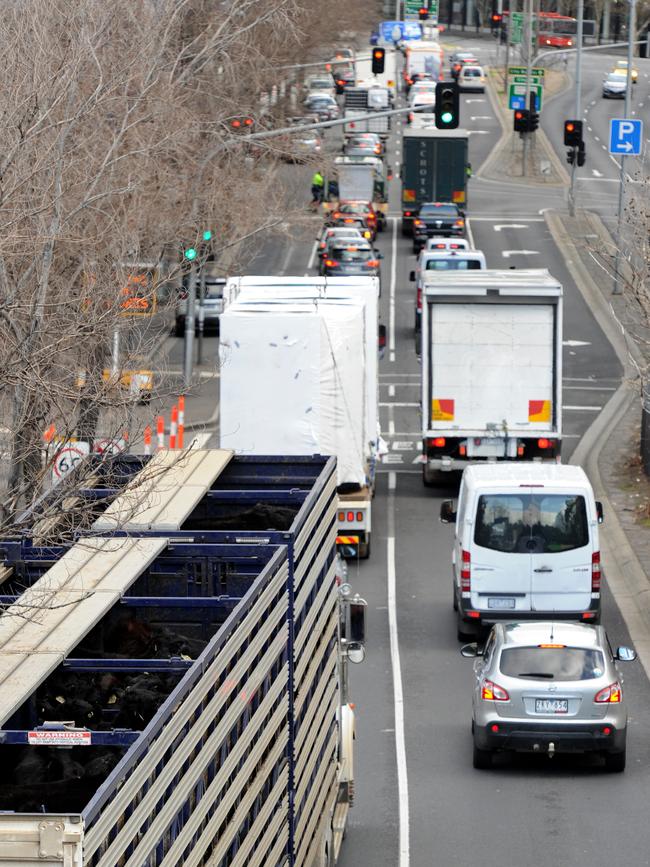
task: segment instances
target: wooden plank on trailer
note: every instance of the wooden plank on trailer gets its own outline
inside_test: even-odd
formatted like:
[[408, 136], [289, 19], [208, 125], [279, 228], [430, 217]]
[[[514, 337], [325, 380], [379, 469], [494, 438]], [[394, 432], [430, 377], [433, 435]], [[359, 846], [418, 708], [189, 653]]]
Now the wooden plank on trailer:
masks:
[[120, 530], [132, 531], [153, 529], [163, 531], [178, 530], [204, 497], [234, 455], [232, 450], [212, 449], [181, 452], [165, 450], [157, 453], [146, 466], [93, 524], [93, 531], [100, 532]]

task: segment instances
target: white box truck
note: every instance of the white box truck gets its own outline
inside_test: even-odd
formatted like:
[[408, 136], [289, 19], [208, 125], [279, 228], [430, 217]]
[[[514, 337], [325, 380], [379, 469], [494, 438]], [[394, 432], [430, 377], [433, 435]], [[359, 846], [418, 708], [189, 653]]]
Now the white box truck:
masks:
[[372, 277], [315, 278], [317, 277], [230, 277], [226, 289], [232, 303], [222, 317], [220, 441], [243, 453], [263, 447], [271, 454], [281, 454], [290, 445], [294, 454], [330, 453], [338, 458], [338, 545], [344, 556], [369, 557], [372, 522], [371, 503], [375, 480], [375, 466], [380, 445], [378, 413], [378, 280]]
[[422, 346], [422, 456], [424, 485], [435, 484], [442, 472], [462, 469], [470, 462], [506, 460], [559, 460], [561, 451], [562, 325], [562, 285], [544, 269], [528, 270], [490, 270], [426, 274], [423, 281]]

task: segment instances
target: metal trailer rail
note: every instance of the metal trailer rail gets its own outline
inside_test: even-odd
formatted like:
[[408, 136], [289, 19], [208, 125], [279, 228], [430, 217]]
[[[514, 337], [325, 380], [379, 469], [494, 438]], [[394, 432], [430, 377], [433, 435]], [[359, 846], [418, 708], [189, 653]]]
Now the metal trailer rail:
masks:
[[[289, 688], [287, 617], [287, 551], [277, 546], [178, 545], [162, 538], [155, 540], [101, 539], [91, 562], [96, 566], [114, 564], [107, 575], [121, 586], [114, 603], [99, 620], [95, 640], [118, 614], [147, 612], [147, 622], [179, 624], [209, 639], [204, 651], [193, 661], [177, 657], [168, 659], [110, 658], [110, 654], [75, 653], [78, 637], [93, 625], [84, 615], [85, 600], [38, 612], [40, 641], [29, 646], [20, 634], [31, 629], [31, 622], [2, 640], [0, 655], [59, 651], [64, 657], [57, 673], [138, 672], [177, 673], [178, 683], [140, 732], [122, 728], [79, 729], [60, 724], [38, 724], [31, 682], [22, 684], [12, 676], [0, 680], [0, 703], [18, 709], [2, 717], [5, 727], [0, 733], [0, 751], [16, 745], [80, 743], [83, 750], [109, 746], [124, 749], [121, 759], [79, 812], [66, 810], [66, 798], [73, 797], [76, 781], [67, 781], [67, 792], [55, 791], [63, 814], [0, 814], [0, 865], [32, 863], [44, 858], [50, 863], [88, 867], [200, 865], [270, 865], [283, 863], [289, 837], [288, 774], [287, 764]], [[63, 555], [53, 570], [43, 571], [44, 559], [22, 562], [23, 569], [42, 573], [31, 590], [43, 585], [50, 591], [50, 573], [89, 542], [84, 540]], [[142, 541], [156, 542], [157, 554], [148, 561], [134, 559]], [[130, 551], [129, 560], [115, 563], [115, 543]], [[1, 621], [14, 621], [9, 610]], [[232, 784], [236, 773], [242, 785]]]
[[[346, 810], [352, 798], [352, 780], [341, 797], [338, 713], [340, 701], [337, 666], [338, 654], [338, 613], [336, 595], [333, 591], [336, 530], [336, 481], [334, 460], [320, 457], [229, 457], [222, 462], [206, 463], [205, 453], [189, 453], [183, 463], [173, 452], [124, 462], [122, 470], [135, 474], [125, 496], [117, 498], [94, 523], [93, 531], [136, 536], [161, 536], [196, 544], [256, 544], [287, 545], [290, 611], [288, 636], [290, 708], [288, 734], [289, 864], [312, 865], [323, 856], [323, 841], [328, 839], [328, 828], [337, 823], [342, 835]], [[296, 512], [289, 530], [209, 530], [210, 520], [259, 504], [292, 508]], [[101, 509], [117, 492], [95, 487], [83, 493]], [[176, 460], [174, 485], [147, 481], [165, 478], [158, 470], [161, 462]], [[29, 551], [29, 542], [22, 541], [14, 550], [12, 559]], [[339, 847], [330, 843], [329, 852]], [[192, 496], [184, 492], [193, 487]]]

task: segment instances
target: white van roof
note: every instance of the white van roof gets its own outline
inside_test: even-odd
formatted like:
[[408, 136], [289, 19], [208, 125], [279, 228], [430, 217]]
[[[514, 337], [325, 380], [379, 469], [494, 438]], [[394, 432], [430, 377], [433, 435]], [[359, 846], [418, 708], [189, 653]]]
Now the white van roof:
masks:
[[577, 466], [561, 464], [534, 462], [499, 462], [471, 465], [465, 468], [463, 475], [463, 483], [473, 488], [536, 486], [542, 485], [547, 488], [565, 489], [568, 485], [591, 488], [590, 482], [583, 469]]

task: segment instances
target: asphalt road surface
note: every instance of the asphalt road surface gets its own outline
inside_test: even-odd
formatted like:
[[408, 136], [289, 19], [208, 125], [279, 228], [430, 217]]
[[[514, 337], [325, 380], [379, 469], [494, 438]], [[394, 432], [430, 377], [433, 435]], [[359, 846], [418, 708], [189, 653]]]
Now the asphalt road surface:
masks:
[[[515, 867], [526, 862], [545, 867], [561, 863], [577, 867], [636, 867], [650, 863], [645, 825], [650, 777], [650, 746], [645, 723], [650, 714], [649, 685], [639, 662], [626, 667], [625, 687], [631, 713], [627, 771], [621, 775], [605, 774], [596, 760], [535, 757], [499, 762], [491, 772], [472, 769], [471, 707], [472, 663], [460, 657], [452, 608], [451, 579], [452, 529], [438, 523], [440, 500], [456, 495], [458, 482], [451, 477], [448, 489], [424, 489], [419, 464], [419, 369], [413, 336], [414, 288], [407, 278], [414, 264], [410, 243], [399, 231], [399, 180], [392, 182], [389, 225], [377, 244], [383, 253], [381, 315], [389, 330], [389, 347], [380, 366], [381, 423], [390, 451], [381, 467], [373, 519], [373, 552], [368, 562], [350, 564], [350, 582], [369, 603], [367, 659], [351, 673], [352, 698], [357, 707], [356, 798], [339, 867], [470, 867]], [[485, 252], [488, 267], [545, 267], [562, 282], [565, 291], [564, 366], [564, 461], [621, 381], [621, 370], [615, 355], [570, 276], [543, 220], [543, 208], [563, 206], [564, 193], [472, 178], [469, 194], [470, 233], [476, 246]], [[266, 238], [247, 273], [314, 274], [314, 242], [320, 223], [315, 221], [283, 238]], [[474, 94], [463, 97], [462, 124], [470, 130], [470, 159], [476, 172], [502, 133], [487, 96]], [[604, 621], [614, 645], [630, 642], [615, 601], [604, 588]], [[585, 64], [585, 80], [594, 93], [600, 84], [600, 62]], [[589, 108], [599, 131], [617, 104]], [[399, 124], [389, 146], [389, 161], [399, 174]], [[296, 165], [290, 168], [307, 198], [310, 170]], [[486, 57], [492, 44], [467, 40], [464, 44]], [[608, 179], [616, 169], [603, 153], [597, 162]], [[545, 111], [560, 116], [567, 110], [560, 96]], [[636, 87], [644, 94], [645, 80]]]

